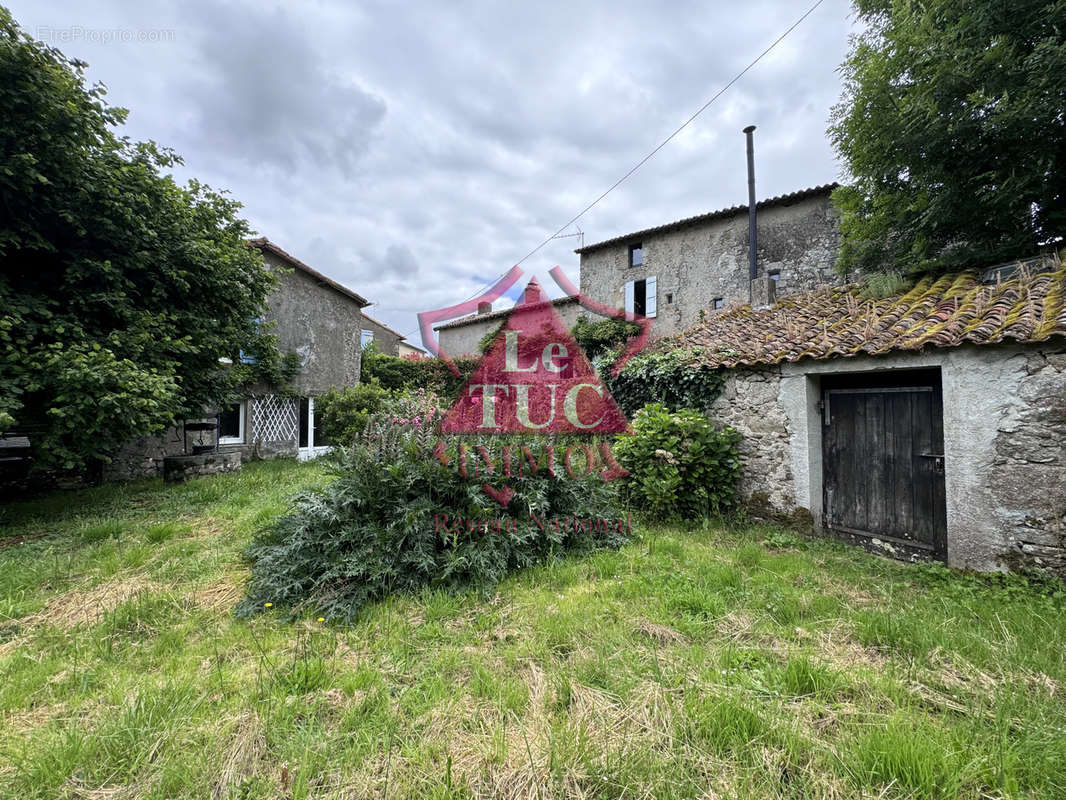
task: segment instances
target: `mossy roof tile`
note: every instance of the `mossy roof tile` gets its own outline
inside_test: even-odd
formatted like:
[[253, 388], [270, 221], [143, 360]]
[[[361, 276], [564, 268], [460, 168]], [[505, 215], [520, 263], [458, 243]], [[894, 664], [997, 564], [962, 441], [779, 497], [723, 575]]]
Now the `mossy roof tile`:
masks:
[[977, 273], [963, 272], [921, 280], [906, 293], [878, 300], [861, 297], [859, 286], [829, 287], [785, 298], [772, 308], [754, 310], [748, 305], [717, 314], [672, 339], [669, 345], [701, 348], [701, 361], [709, 366], [730, 367], [860, 355], [878, 355], [895, 351], [1012, 341], [1025, 343], [1044, 341], [1057, 336], [1066, 337], [1066, 268], [1057, 262], [1035, 275], [1024, 272], [1012, 279], [991, 284], [982, 283]]

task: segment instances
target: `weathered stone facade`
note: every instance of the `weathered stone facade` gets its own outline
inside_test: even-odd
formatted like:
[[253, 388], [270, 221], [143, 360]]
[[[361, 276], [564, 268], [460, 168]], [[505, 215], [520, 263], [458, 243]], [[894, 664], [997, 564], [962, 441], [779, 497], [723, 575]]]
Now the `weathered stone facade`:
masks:
[[991, 473], [994, 477], [991, 487], [1001, 523], [1005, 528], [1009, 546], [1020, 564], [1039, 566], [1066, 576], [1066, 348], [1057, 350], [1039, 349], [1028, 353], [1013, 396], [1005, 406], [997, 427]]
[[401, 355], [400, 350], [400, 343], [405, 338], [402, 334], [367, 315], [363, 312], [361, 325], [363, 330], [371, 333], [378, 352], [388, 355], [397, 356]]
[[[495, 331], [505, 323], [510, 309], [494, 312], [490, 311], [441, 325], [436, 328], [441, 349], [450, 357], [479, 355], [478, 345], [486, 335]], [[574, 298], [561, 298], [554, 301], [555, 309], [567, 327], [572, 327], [583, 313], [592, 317]]]
[[268, 309], [265, 319], [275, 323], [274, 331], [282, 352], [295, 352], [300, 360], [301, 370], [294, 382], [294, 388], [300, 395], [311, 396], [322, 393], [334, 386], [358, 384], [361, 365], [361, 342], [362, 316], [359, 303], [303, 269], [297, 267], [272, 251], [264, 251], [264, 260], [268, 268], [279, 275], [280, 284], [268, 300]]
[[[874, 357], [864, 356], [730, 370], [723, 394], [712, 407], [711, 417], [740, 431], [744, 435], [742, 495], [759, 512], [791, 517], [809, 511], [818, 527], [822, 516], [822, 435], [821, 386], [823, 378], [850, 373], [883, 373], [920, 368], [938, 368], [942, 385], [948, 555], [949, 566], [979, 570], [1036, 569], [1066, 577], [1066, 343], [1060, 341], [1038, 345], [967, 346]], [[887, 554], [897, 555], [891, 544], [880, 543]]]
[[710, 416], [718, 422], [733, 427], [744, 434], [739, 446], [743, 467], [742, 495], [749, 502], [758, 497], [755, 504], [782, 511], [789, 510], [795, 505], [791, 457], [788, 457], [790, 435], [789, 420], [780, 402], [780, 369], [775, 366], [762, 369], [733, 370], [727, 374], [722, 394], [711, 407]]
[[[367, 302], [357, 294], [327, 278], [265, 240], [252, 242], [261, 250], [266, 267], [278, 277], [278, 286], [268, 299], [264, 322], [271, 322], [282, 353], [295, 352], [300, 360], [300, 370], [293, 382], [292, 391], [303, 397], [313, 397], [333, 387], [358, 384], [361, 366], [363, 316], [360, 308]], [[276, 387], [256, 386], [243, 404], [243, 427], [238, 441], [221, 442], [219, 452], [237, 454], [244, 460], [297, 456], [299, 450], [300, 398], [279, 395]], [[184, 455], [196, 444], [215, 445], [215, 432], [184, 436], [180, 425], [158, 435], [137, 438], [126, 445], [104, 469], [105, 480], [124, 480], [161, 475], [165, 457]], [[191, 422], [214, 422], [213, 409], [205, 409], [205, 417]]]
[[[581, 293], [593, 300], [618, 308], [624, 307], [625, 284], [630, 281], [656, 277], [657, 314], [653, 330], [655, 337], [673, 335], [698, 323], [703, 316], [715, 313], [714, 302], [720, 298], [723, 309], [750, 302], [747, 208], [743, 206], [655, 228], [581, 248]], [[760, 276], [774, 276], [777, 297], [847, 282], [834, 271], [839, 237], [837, 218], [830, 201], [830, 186], [796, 194], [796, 199], [784, 198], [760, 202], [758, 217], [758, 263]], [[629, 267], [629, 247], [639, 242], [643, 250], [643, 265]]]

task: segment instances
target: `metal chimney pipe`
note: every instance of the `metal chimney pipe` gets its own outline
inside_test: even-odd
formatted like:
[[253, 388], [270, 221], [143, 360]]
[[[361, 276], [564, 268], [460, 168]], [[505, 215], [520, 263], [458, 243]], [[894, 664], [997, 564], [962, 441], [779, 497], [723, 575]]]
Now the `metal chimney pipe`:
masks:
[[755, 186], [754, 161], [753, 132], [757, 129], [755, 125], [750, 125], [742, 130], [746, 137], [746, 146], [748, 185], [749, 226], [749, 280], [754, 281], [757, 276], [757, 220]]

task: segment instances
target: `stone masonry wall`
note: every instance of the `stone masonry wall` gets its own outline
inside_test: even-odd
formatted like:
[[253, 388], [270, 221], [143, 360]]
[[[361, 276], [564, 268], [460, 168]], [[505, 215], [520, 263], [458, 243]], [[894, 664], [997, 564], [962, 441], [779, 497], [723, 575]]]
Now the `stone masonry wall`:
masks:
[[[624, 305], [624, 285], [629, 281], [655, 276], [657, 285], [657, 315], [652, 334], [657, 337], [672, 335], [699, 323], [702, 315], [714, 314], [713, 301], [721, 296], [726, 308], [749, 303], [748, 246], [748, 223], [746, 211], [729, 217], [718, 218], [676, 229], [633, 237], [643, 245], [643, 266], [628, 267], [628, 240], [581, 254], [581, 293], [599, 302], [620, 308]], [[777, 293], [779, 297], [845, 281], [834, 270], [839, 238], [836, 214], [826, 194], [761, 209], [758, 216], [758, 245], [759, 275], [778, 270]]]
[[279, 274], [280, 285], [268, 300], [267, 319], [276, 323], [275, 332], [282, 352], [295, 352], [300, 359], [301, 369], [294, 382], [296, 393], [303, 395], [317, 395], [332, 388], [353, 385], [360, 381], [362, 312], [353, 300], [328, 286], [319, 284], [317, 280], [302, 270], [290, 268], [283, 260], [269, 252], [264, 254], [266, 266]]
[[724, 391], [712, 406], [709, 416], [716, 422], [731, 426], [740, 432], [743, 438], [739, 446], [743, 467], [740, 490], [744, 500], [755, 513], [781, 512], [794, 507], [793, 473], [790, 452], [790, 431], [788, 418], [779, 400], [780, 371], [777, 367], [758, 370], [734, 370], [727, 373]]
[[1012, 402], [999, 420], [992, 474], [990, 483], [1007, 539], [1014, 549], [1005, 560], [1012, 566], [1033, 567], [1066, 576], [1066, 348], [1045, 348], [1029, 353]]

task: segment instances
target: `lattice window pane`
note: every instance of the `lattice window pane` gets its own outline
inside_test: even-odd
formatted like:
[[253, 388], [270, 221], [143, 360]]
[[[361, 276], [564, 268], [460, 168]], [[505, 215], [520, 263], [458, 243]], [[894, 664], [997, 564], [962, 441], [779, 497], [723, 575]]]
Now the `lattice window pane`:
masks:
[[252, 398], [252, 441], [275, 442], [293, 441], [297, 439], [299, 416], [298, 400], [296, 398], [268, 395]]

